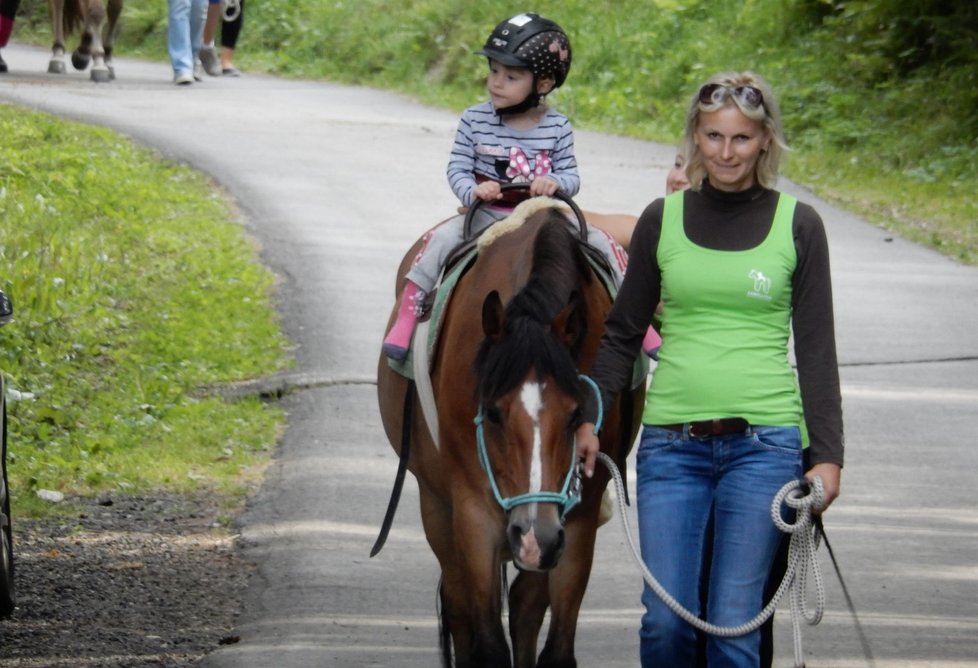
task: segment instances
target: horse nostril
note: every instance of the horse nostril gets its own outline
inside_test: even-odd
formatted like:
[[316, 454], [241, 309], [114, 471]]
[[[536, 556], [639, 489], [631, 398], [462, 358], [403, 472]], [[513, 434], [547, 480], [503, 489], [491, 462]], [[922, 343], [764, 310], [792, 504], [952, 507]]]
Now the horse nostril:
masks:
[[515, 547], [520, 546], [525, 531], [525, 527], [521, 523], [515, 522], [509, 525], [508, 530], [508, 538], [511, 545]]
[[564, 550], [565, 544], [565, 530], [561, 528], [554, 532], [552, 541], [541, 557], [540, 566], [541, 570], [548, 570], [556, 566]]

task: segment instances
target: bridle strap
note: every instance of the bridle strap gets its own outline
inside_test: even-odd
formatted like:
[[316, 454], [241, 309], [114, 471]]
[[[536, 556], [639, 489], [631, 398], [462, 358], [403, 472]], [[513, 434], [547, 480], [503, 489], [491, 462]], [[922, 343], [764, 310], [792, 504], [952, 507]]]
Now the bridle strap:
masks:
[[[481, 407], [475, 418], [477, 452], [480, 463], [487, 476], [496, 501], [507, 512], [517, 506], [532, 503], [554, 503], [560, 506], [562, 519], [580, 502], [582, 483], [580, 463], [575, 461], [576, 443], [572, 443], [572, 461], [560, 492], [531, 492], [511, 497], [504, 497], [499, 488], [489, 457], [484, 434], [484, 413]], [[599, 388], [595, 381], [584, 374], [579, 374], [579, 379], [583, 380], [597, 395], [598, 415], [595, 427], [595, 433], [599, 432], [603, 419], [603, 410]]]

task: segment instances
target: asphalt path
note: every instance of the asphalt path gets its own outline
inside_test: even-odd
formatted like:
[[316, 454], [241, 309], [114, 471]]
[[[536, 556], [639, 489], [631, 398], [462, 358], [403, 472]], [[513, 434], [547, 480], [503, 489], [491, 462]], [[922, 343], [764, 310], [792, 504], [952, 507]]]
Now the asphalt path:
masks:
[[[296, 349], [298, 391], [284, 398], [289, 424], [260, 493], [249, 503], [240, 525], [245, 554], [257, 564], [238, 629], [242, 641], [215, 651], [201, 663], [209, 667], [427, 667], [437, 665], [435, 599], [437, 568], [421, 532], [416, 487], [410, 476], [388, 544], [376, 558], [367, 557], [385, 508], [397, 461], [380, 428], [373, 381], [379, 345], [394, 296], [394, 270], [410, 242], [456, 207], [443, 173], [456, 122], [456, 113], [424, 107], [405, 97], [371, 89], [249, 75], [175, 88], [168, 65], [119, 59], [115, 83], [96, 85], [84, 74], [46, 75], [47, 50], [13, 44], [3, 51], [12, 72], [0, 77], [0, 100], [111, 128], [211, 175], [239, 204], [242, 222], [261, 245], [261, 259], [280, 277], [277, 308]], [[859, 617], [856, 625], [823, 549], [828, 606], [821, 625], [804, 629], [807, 666], [896, 668], [978, 666], [978, 495], [975, 460], [978, 398], [978, 271], [891, 235], [783, 180], [781, 188], [814, 205], [825, 220], [831, 248], [847, 439], [843, 493], [826, 517], [826, 527]], [[640, 576], [629, 555], [618, 518], [599, 533], [596, 564], [581, 616], [577, 651], [581, 667], [623, 668], [637, 665]], [[584, 188], [577, 201], [584, 209], [636, 213], [661, 194], [673, 147], [578, 131], [576, 144]], [[786, 610], [776, 620], [776, 666], [792, 665], [791, 631]]]

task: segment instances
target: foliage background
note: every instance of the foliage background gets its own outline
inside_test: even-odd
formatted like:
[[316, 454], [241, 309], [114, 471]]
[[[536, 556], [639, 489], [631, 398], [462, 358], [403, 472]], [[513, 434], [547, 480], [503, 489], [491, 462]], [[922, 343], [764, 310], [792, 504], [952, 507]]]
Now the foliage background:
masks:
[[[556, 0], [480, 2], [473, 0], [357, 0], [263, 0], [249, 4], [236, 60], [247, 70], [262, 70], [292, 77], [322, 78], [401, 90], [425, 102], [459, 109], [484, 97], [485, 62], [474, 55], [495, 23], [519, 11], [536, 11], [558, 21], [573, 39], [573, 74], [552, 101], [578, 126], [669, 143], [678, 141], [688, 100], [698, 83], [716, 71], [751, 69], [765, 76], [778, 92], [792, 154], [786, 173], [819, 194], [903, 235], [931, 245], [964, 262], [978, 263], [978, 207], [972, 194], [978, 173], [978, 4], [972, 0]], [[165, 4], [156, 0], [127, 0], [120, 52], [165, 58]]]
[[[871, 220], [973, 265], [978, 262], [978, 206], [971, 192], [978, 179], [978, 4], [972, 0], [553, 0], [483, 2], [474, 0], [251, 0], [235, 61], [247, 70], [392, 88], [427, 102], [459, 110], [484, 96], [485, 61], [473, 55], [495, 24], [518, 11], [536, 11], [559, 22], [572, 38], [574, 63], [569, 82], [551, 98], [578, 126], [669, 143], [679, 141], [687, 101], [699, 82], [718, 70], [753, 70], [763, 75], [778, 92], [792, 154], [786, 174], [822, 196]], [[127, 0], [118, 53], [165, 59], [166, 4], [157, 0]], [[25, 0], [21, 10], [28, 36], [46, 42], [47, 13], [45, 0]]]

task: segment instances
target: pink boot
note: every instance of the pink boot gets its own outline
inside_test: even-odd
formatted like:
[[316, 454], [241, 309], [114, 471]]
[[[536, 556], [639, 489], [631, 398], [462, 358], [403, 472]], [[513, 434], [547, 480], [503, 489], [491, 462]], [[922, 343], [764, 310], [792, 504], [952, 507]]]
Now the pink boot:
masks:
[[425, 297], [425, 292], [415, 283], [407, 281], [403, 291], [396, 321], [384, 340], [382, 350], [389, 358], [398, 361], [404, 360], [407, 356], [416, 324], [420, 306]]
[[655, 360], [658, 360], [658, 352], [662, 343], [662, 339], [656, 330], [650, 325], [642, 342], [642, 349], [649, 357]]

